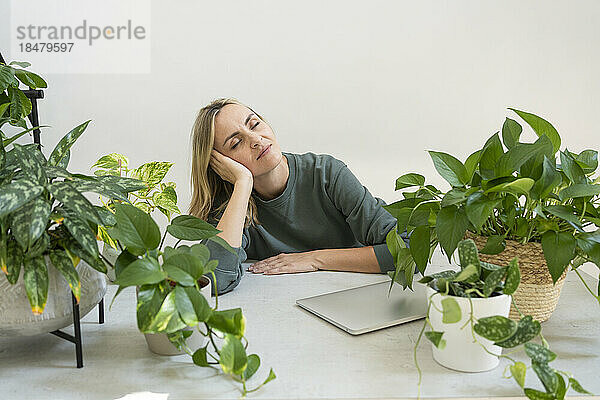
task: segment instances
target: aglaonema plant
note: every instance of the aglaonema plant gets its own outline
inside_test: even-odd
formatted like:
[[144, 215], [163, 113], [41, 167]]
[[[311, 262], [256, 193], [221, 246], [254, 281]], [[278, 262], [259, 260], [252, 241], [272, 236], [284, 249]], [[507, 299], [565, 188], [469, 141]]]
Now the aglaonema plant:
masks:
[[[425, 276], [418, 281], [428, 285], [436, 292], [429, 297], [427, 311], [424, 323], [414, 347], [414, 359], [418, 372], [419, 398], [422, 373], [417, 360], [417, 349], [423, 335], [435, 346], [442, 350], [446, 345], [443, 331], [435, 331], [430, 321], [430, 311], [433, 304], [432, 300], [433, 296], [442, 296], [443, 324], [455, 324], [462, 320], [462, 311], [454, 297], [469, 298], [470, 311], [467, 323], [471, 330], [473, 341], [478, 343], [486, 353], [511, 361], [504, 371], [503, 377], [512, 378], [523, 390], [525, 395], [532, 400], [562, 400], [570, 387], [578, 393], [589, 394], [570, 373], [552, 368], [549, 363], [555, 360], [557, 356], [550, 348], [541, 331], [541, 324], [530, 316], [523, 315], [519, 310], [520, 320], [516, 322], [503, 316], [495, 315], [476, 319], [473, 314], [473, 298], [488, 298], [500, 295], [513, 295], [520, 283], [520, 274], [516, 257], [506, 267], [480, 261], [477, 248], [473, 240], [469, 239], [458, 242], [458, 252], [460, 260], [460, 271], [448, 270]], [[491, 341], [495, 345], [505, 349], [512, 349], [510, 355], [522, 349], [531, 360], [530, 367], [508, 355], [491, 353], [479, 340], [478, 336]], [[545, 392], [525, 386], [526, 372], [528, 368], [533, 370], [544, 388]], [[532, 342], [538, 337], [540, 343]], [[429, 325], [430, 331], [424, 331]]]
[[[220, 231], [201, 219], [190, 215], [179, 215], [172, 220], [161, 238], [159, 227], [149, 214], [132, 205], [114, 202], [115, 224], [106, 227], [108, 232], [123, 250], [115, 261], [116, 283], [119, 287], [115, 297], [126, 287], [135, 286], [139, 287], [137, 302], [137, 321], [139, 330], [144, 333], [165, 333], [173, 344], [190, 355], [195, 364], [204, 367], [219, 367], [223, 372], [242, 384], [242, 396], [255, 391], [276, 377], [272, 369], [265, 380], [253, 389], [247, 389], [246, 382], [257, 372], [261, 361], [257, 354], [247, 354], [248, 342], [244, 336], [246, 321], [241, 309], [218, 310], [218, 295], [214, 283], [213, 288], [216, 296], [215, 307], [211, 308], [201, 293], [198, 281], [205, 275], [212, 276], [212, 283], [216, 282], [214, 271], [219, 261], [211, 258], [208, 247], [200, 242], [191, 246], [179, 245], [182, 240], [195, 241], [207, 239], [218, 243], [230, 252], [236, 254], [226, 241], [216, 235]], [[185, 328], [195, 328], [202, 335], [208, 338], [207, 345], [198, 349], [190, 349], [185, 340], [193, 333]], [[174, 246], [163, 246], [167, 233], [178, 240]]]
[[[598, 152], [590, 148], [575, 154], [567, 149], [560, 151], [561, 139], [556, 129], [547, 120], [527, 112], [511, 109], [531, 127], [538, 138], [534, 143], [521, 142], [522, 126], [516, 121], [507, 117], [502, 127], [502, 141], [498, 132], [491, 136], [481, 149], [468, 156], [464, 163], [452, 155], [443, 152], [428, 151], [438, 173], [451, 187], [444, 192], [425, 182], [425, 176], [415, 173], [402, 174], [396, 181], [395, 190], [414, 188], [412, 192], [403, 192], [403, 199], [383, 207], [397, 219], [397, 230], [391, 230], [387, 238], [388, 247], [394, 258], [396, 268], [394, 279], [405, 288], [412, 285], [415, 265], [423, 274], [438, 244], [450, 261], [458, 244], [467, 231], [487, 237], [487, 242], [481, 253], [496, 254], [503, 252], [507, 238], [521, 243], [536, 242], [541, 244], [548, 270], [555, 284], [569, 266], [573, 269], [590, 294], [600, 302], [600, 285], [594, 290], [587, 285], [577, 268], [588, 261], [600, 267], [600, 176], [594, 176], [598, 166]], [[405, 230], [410, 233], [409, 246], [405, 246], [399, 234]]]
[[[138, 190], [145, 185], [136, 179], [113, 177], [97, 177], [67, 172], [71, 146], [85, 132], [89, 120], [73, 129], [60, 140], [47, 159], [36, 144], [20, 145], [13, 142], [20, 134], [0, 141], [0, 266], [10, 284], [16, 284], [22, 270], [27, 294], [33, 314], [41, 314], [45, 307], [48, 295], [48, 267], [52, 264], [65, 278], [78, 302], [81, 291], [79, 275], [75, 268], [81, 259], [100, 272], [106, 273], [107, 269], [99, 254], [96, 238], [96, 230], [99, 225], [110, 224], [114, 218], [108, 210], [90, 203], [83, 193], [94, 192], [112, 199], [127, 200], [126, 195], [129, 191]], [[51, 264], [47, 265], [45, 256], [49, 257]]]

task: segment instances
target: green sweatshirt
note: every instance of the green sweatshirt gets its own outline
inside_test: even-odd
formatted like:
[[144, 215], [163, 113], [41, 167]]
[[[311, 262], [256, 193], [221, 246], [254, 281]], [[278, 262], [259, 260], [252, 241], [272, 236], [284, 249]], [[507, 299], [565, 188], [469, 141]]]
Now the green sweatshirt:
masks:
[[[382, 199], [372, 196], [343, 162], [330, 155], [309, 153], [301, 154], [282, 152], [289, 162], [289, 178], [282, 194], [271, 200], [262, 200], [255, 191], [251, 193], [257, 204], [258, 216], [261, 225], [244, 228], [241, 247], [234, 247], [237, 255], [232, 254], [215, 242], [204, 240], [211, 253], [211, 258], [219, 261], [215, 272], [218, 293], [226, 293], [238, 285], [244, 272], [241, 264], [247, 259], [260, 260], [282, 253], [304, 252], [313, 250], [331, 248], [352, 248], [372, 245], [382, 273], [395, 269], [394, 262], [386, 243], [386, 235], [396, 224], [396, 219], [382, 207], [385, 203]], [[209, 218], [208, 222], [216, 226], [221, 215]], [[215, 204], [219, 204], [228, 199], [218, 199]], [[401, 236], [407, 241], [406, 231]]]

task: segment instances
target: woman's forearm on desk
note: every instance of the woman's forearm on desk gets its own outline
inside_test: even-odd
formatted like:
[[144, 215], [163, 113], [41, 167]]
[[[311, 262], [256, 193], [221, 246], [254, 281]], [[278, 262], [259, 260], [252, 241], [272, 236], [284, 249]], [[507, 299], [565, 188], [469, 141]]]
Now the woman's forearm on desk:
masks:
[[318, 268], [322, 270], [358, 272], [369, 273], [382, 273], [372, 245], [363, 247], [355, 248], [327, 249], [314, 250], [314, 254], [318, 264]]

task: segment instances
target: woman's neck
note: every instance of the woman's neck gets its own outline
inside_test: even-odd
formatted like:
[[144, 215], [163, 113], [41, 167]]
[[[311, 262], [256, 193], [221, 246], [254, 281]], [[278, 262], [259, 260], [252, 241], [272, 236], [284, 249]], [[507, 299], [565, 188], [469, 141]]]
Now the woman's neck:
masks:
[[253, 188], [261, 199], [267, 201], [275, 198], [282, 194], [286, 187], [289, 176], [289, 165], [286, 156], [282, 154], [282, 158], [278, 165], [270, 171], [260, 176], [254, 177], [254, 181]]

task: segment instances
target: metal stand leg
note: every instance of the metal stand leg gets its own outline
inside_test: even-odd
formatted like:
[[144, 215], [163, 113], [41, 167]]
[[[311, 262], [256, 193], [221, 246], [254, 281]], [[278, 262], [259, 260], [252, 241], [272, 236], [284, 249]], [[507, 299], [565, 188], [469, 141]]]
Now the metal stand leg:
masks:
[[61, 338], [69, 341], [75, 344], [76, 352], [77, 368], [83, 368], [82, 345], [82, 338], [81, 334], [80, 321], [79, 306], [73, 294], [72, 293], [73, 316], [74, 326], [74, 330], [75, 336], [65, 333], [59, 330], [49, 332]]
[[104, 322], [104, 299], [103, 297], [98, 305], [99, 315], [99, 324], [103, 324]]

